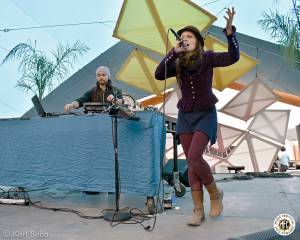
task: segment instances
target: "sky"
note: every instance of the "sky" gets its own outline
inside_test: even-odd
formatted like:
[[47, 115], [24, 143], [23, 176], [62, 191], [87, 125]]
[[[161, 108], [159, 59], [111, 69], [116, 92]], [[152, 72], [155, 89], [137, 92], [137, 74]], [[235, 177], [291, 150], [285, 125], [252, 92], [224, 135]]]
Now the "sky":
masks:
[[[95, 58], [119, 41], [119, 40], [112, 37], [113, 30], [117, 20], [123, 1], [121, 0], [52, 0], [0, 0], [0, 61], [2, 61], [10, 49], [21, 42], [36, 41], [37, 48], [47, 53], [51, 52], [59, 42], [64, 44], [69, 43], [79, 40], [86, 44], [90, 49], [88, 53], [83, 56], [70, 72], [69, 76], [76, 72]], [[291, 5], [290, 0], [254, 0], [250, 1], [240, 0], [194, 0], [193, 2], [202, 7], [219, 18], [214, 24], [221, 27], [225, 27], [225, 21], [223, 17], [225, 14], [224, 7], [234, 6], [237, 12], [234, 22], [238, 32], [251, 36], [265, 40], [270, 41], [270, 36], [258, 27], [257, 20], [262, 19], [262, 13], [276, 7], [280, 13], [285, 13], [289, 10]], [[18, 62], [11, 61], [0, 66], [0, 118], [18, 117], [32, 107], [31, 99], [33, 92], [26, 93], [14, 87], [20, 76], [18, 72]], [[21, 28], [59, 24], [76, 23], [101, 22], [99, 21], [112, 21], [106, 24], [100, 24], [102, 23], [50, 28], [3, 31], [3, 29]], [[298, 107], [295, 111], [299, 111]], [[290, 125], [293, 126], [294, 122]]]

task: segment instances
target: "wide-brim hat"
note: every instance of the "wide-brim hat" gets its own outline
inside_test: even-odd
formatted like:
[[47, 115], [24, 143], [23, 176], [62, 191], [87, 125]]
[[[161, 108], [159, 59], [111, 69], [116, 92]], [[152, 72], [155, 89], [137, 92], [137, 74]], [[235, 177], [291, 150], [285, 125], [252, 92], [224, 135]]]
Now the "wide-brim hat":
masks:
[[198, 30], [199, 29], [193, 26], [187, 26], [181, 29], [177, 32], [180, 37], [181, 35], [184, 31], [187, 31], [192, 32], [199, 41], [202, 47], [204, 47], [204, 39], [201, 34], [202, 33]]

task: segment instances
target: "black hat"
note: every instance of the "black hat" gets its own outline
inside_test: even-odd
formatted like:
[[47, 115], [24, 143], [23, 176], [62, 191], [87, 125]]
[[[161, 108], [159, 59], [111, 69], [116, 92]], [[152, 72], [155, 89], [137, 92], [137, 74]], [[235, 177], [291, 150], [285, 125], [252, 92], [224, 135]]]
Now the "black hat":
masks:
[[181, 35], [184, 31], [187, 31], [192, 32], [199, 41], [202, 47], [204, 47], [204, 39], [201, 34], [199, 30], [196, 27], [192, 26], [187, 26], [183, 28], [177, 32], [180, 37]]

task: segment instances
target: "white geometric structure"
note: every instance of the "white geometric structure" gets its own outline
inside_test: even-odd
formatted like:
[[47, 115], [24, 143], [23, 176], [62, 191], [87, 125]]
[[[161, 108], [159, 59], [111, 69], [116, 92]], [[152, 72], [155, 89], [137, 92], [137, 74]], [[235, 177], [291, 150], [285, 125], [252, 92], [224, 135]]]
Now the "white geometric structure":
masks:
[[218, 123], [217, 136], [217, 142], [213, 145], [210, 147], [214, 148], [220, 152], [224, 152], [235, 142], [245, 133], [245, 131], [233, 127]]
[[269, 171], [273, 165], [277, 157], [278, 151], [281, 146], [274, 143], [264, 139], [260, 138], [249, 133], [247, 133], [242, 139], [232, 152], [227, 161], [234, 166], [244, 166], [245, 168], [244, 172], [258, 172]]
[[[285, 139], [287, 125], [289, 118], [289, 111], [273, 110], [268, 110], [264, 111], [264, 108], [276, 101], [276, 97], [273, 92], [256, 78], [255, 82], [248, 85], [243, 94], [239, 93], [235, 99], [231, 100], [231, 104], [226, 104], [230, 108], [222, 107], [227, 115], [229, 112], [243, 120], [247, 120], [254, 115], [258, 113], [248, 128], [249, 131], [256, 133], [255, 135], [248, 133], [243, 130], [222, 124], [218, 124], [218, 136], [217, 141], [213, 146], [205, 148], [204, 157], [214, 172], [226, 171], [228, 166], [245, 166], [245, 172], [257, 171], [261, 172], [270, 170], [273, 164], [276, 159], [279, 148]], [[165, 114], [173, 119], [174, 123], [176, 121], [178, 112], [176, 104], [181, 95], [180, 91], [174, 89], [165, 101]], [[171, 134], [167, 134], [166, 155], [168, 159], [173, 158], [173, 141]], [[185, 158], [182, 148], [178, 144], [178, 158]], [[260, 136], [264, 136], [279, 142], [274, 143]], [[159, 110], [162, 111], [162, 106]]]
[[233, 150], [232, 144], [237, 143], [238, 141], [246, 132], [240, 129], [239, 129], [229, 126], [222, 124], [218, 124], [217, 142], [213, 145], [211, 146], [207, 146], [204, 152], [204, 158], [208, 163], [213, 172], [218, 173], [224, 173], [228, 172], [227, 167], [228, 166], [232, 166], [232, 164], [228, 162], [228, 158], [232, 153], [232, 148]]
[[286, 137], [290, 113], [290, 110], [263, 110], [265, 111], [261, 112], [255, 116], [248, 128], [248, 130], [272, 139], [283, 144], [284, 146]]
[[270, 88], [266, 85], [258, 78], [257, 78], [249, 84], [246, 88], [241, 91], [219, 111], [229, 115], [240, 119], [246, 121], [256, 114], [275, 102], [277, 101], [277, 97]]
[[[179, 89], [177, 84], [176, 83], [173, 89], [169, 94], [167, 98], [165, 100], [165, 105], [164, 103], [165, 111], [165, 115], [171, 117], [175, 119], [177, 119], [178, 112], [177, 105], [178, 100], [181, 98], [181, 90]], [[161, 106], [159, 109], [160, 112], [163, 112], [163, 105], [161, 105]]]

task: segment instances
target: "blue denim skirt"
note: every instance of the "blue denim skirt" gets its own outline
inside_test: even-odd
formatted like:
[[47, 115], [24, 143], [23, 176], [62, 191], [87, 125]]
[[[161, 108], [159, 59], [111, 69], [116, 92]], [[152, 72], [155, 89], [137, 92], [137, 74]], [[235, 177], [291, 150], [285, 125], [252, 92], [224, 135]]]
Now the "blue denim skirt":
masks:
[[195, 109], [191, 112], [183, 112], [179, 110], [178, 115], [178, 117], [176, 127], [176, 132], [177, 138], [180, 134], [187, 133], [193, 133], [196, 131], [201, 131], [203, 132], [209, 137], [210, 141], [210, 145], [212, 145], [216, 142], [217, 134], [217, 114], [215, 105], [210, 108], [205, 110], [199, 110]]

